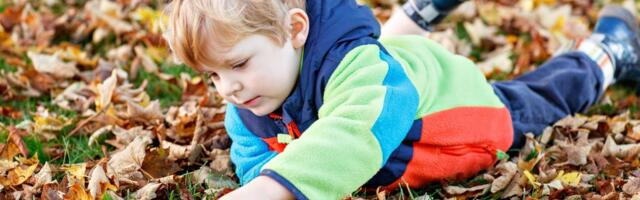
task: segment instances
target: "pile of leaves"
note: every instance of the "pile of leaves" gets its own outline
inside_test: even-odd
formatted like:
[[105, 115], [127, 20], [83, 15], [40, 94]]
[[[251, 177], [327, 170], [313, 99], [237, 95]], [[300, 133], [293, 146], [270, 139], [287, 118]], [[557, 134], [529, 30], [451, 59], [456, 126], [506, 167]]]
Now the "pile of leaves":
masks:
[[[216, 198], [239, 186], [229, 159], [230, 141], [223, 127], [225, 105], [213, 87], [187, 66], [173, 62], [160, 28], [167, 19], [160, 13], [166, 2], [154, 0], [56, 0], [38, 1], [15, 0], [0, 2], [0, 160], [0, 199], [187, 199]], [[505, 158], [493, 168], [469, 180], [437, 184], [418, 190], [371, 194], [357, 192], [350, 198], [403, 198], [407, 197], [432, 198], [509, 198], [513, 197], [550, 198], [580, 197], [608, 199], [618, 197], [633, 197], [639, 190], [637, 144], [640, 134], [637, 107], [638, 101], [631, 86], [619, 86], [610, 90], [600, 103], [586, 116], [569, 117], [549, 128], [538, 138], [530, 137], [525, 147], [511, 159]], [[452, 51], [471, 58], [491, 80], [506, 80], [534, 69], [555, 53], [563, 42], [588, 35], [600, 7], [610, 1], [570, 0], [498, 0], [494, 1], [469, 1], [462, 5], [432, 32], [424, 36], [438, 41]], [[391, 8], [399, 2], [392, 0], [369, 0], [373, 10], [382, 24], [390, 16]], [[616, 2], [637, 11], [640, 4], [630, 0]]]
[[185, 66], [170, 63], [166, 44], [161, 35], [160, 24], [164, 20], [158, 8], [162, 7], [162, 2], [140, 1], [119, 1], [95, 0], [84, 2], [39, 1], [17, 1], [1, 3], [0, 22], [0, 92], [3, 98], [0, 103], [1, 127], [4, 144], [0, 145], [0, 199], [91, 199], [96, 198], [117, 199], [126, 198], [145, 199], [178, 197], [188, 199], [218, 196], [237, 186], [229, 160], [228, 146], [230, 142], [223, 127], [225, 105], [203, 79]]

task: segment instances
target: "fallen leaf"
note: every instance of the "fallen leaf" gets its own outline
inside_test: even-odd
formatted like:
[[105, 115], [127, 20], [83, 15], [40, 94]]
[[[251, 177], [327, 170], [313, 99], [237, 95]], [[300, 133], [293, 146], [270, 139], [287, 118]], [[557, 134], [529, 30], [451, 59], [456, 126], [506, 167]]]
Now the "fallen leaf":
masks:
[[161, 184], [151, 182], [153, 183], [149, 183], [137, 191], [133, 194], [134, 198], [140, 200], [151, 200], [155, 198], [156, 198], [156, 191]]
[[456, 186], [448, 186], [444, 187], [445, 191], [449, 194], [454, 195], [458, 195], [463, 194], [468, 192], [472, 192], [488, 190], [492, 186], [489, 184], [483, 184], [485, 185], [474, 186], [476, 187], [467, 188]]
[[158, 148], [154, 148], [147, 153], [142, 164], [142, 168], [146, 173], [146, 174], [151, 176], [151, 178], [158, 178], [167, 176], [175, 173], [179, 171], [180, 169], [179, 165], [173, 161], [168, 159], [169, 153], [167, 149]]
[[19, 166], [8, 172], [7, 176], [0, 176], [0, 183], [4, 186], [16, 186], [21, 184], [27, 180], [32, 176], [38, 165], [39, 164], [33, 164], [35, 165], [27, 166]]
[[105, 192], [109, 189], [113, 190], [117, 190], [117, 188], [111, 184], [104, 171], [100, 164], [97, 164], [92, 171], [90, 176], [88, 185], [87, 189], [89, 190], [89, 194], [93, 197], [100, 197]]
[[574, 172], [566, 173], [565, 175], [564, 171], [560, 171], [560, 172], [556, 179], [557, 180], [561, 181], [564, 185], [574, 186], [578, 186], [581, 180], [581, 173], [579, 172]]
[[32, 60], [34, 67], [38, 72], [43, 73], [47, 73], [52, 75], [55, 77], [64, 79], [65, 78], [70, 78], [74, 76], [79, 73], [78, 69], [76, 67], [76, 62], [71, 62], [67, 63], [62, 61], [57, 54], [52, 55], [40, 54], [35, 52], [29, 51], [27, 54], [30, 59]]
[[105, 80], [97, 86], [98, 91], [97, 92], [97, 96], [95, 104], [96, 104], [96, 110], [99, 111], [103, 109], [110, 103], [116, 87], [117, 81], [117, 75], [116, 70], [114, 70], [109, 78]]
[[626, 194], [631, 195], [635, 195], [640, 194], [640, 178], [634, 177], [632, 177], [623, 185], [622, 189]]
[[34, 186], [34, 188], [39, 188], [39, 187], [52, 182], [53, 178], [53, 171], [49, 165], [47, 161], [45, 164], [36, 175], [33, 176], [36, 178], [36, 182]]
[[605, 156], [615, 156], [619, 158], [626, 158], [630, 156], [637, 156], [640, 151], [640, 144], [633, 144], [617, 145], [611, 136], [609, 135], [607, 138], [603, 147], [602, 154]]
[[129, 119], [139, 122], [147, 122], [147, 123], [155, 121], [164, 118], [164, 116], [161, 111], [160, 106], [159, 100], [155, 100], [150, 102], [150, 104], [145, 107], [143, 107], [137, 104], [130, 101], [127, 101], [127, 111]]
[[79, 183], [80, 185], [84, 185], [85, 181], [85, 175], [87, 163], [79, 163], [77, 164], [70, 164], [64, 165], [60, 168], [62, 169], [66, 172], [68, 180], [69, 183], [72, 184]]
[[107, 171], [107, 175], [111, 177], [114, 176], [119, 179], [142, 178], [142, 174], [138, 171], [141, 167], [144, 160], [146, 147], [152, 142], [150, 137], [146, 136], [138, 136], [124, 149], [114, 154], [111, 158], [108, 163]]
[[86, 191], [84, 187], [79, 183], [75, 183], [70, 187], [68, 192], [63, 196], [64, 200], [93, 200], [93, 199], [90, 194], [86, 193]]
[[1, 161], [0, 159], [0, 176], [5, 176], [7, 171], [11, 170], [18, 166], [20, 164], [18, 163], [13, 161], [7, 160], [2, 159]]
[[496, 168], [496, 169], [501, 175], [501, 176], [495, 179], [491, 184], [491, 193], [495, 193], [506, 188], [513, 178], [517, 172], [517, 166], [515, 163], [509, 162], [501, 162]]

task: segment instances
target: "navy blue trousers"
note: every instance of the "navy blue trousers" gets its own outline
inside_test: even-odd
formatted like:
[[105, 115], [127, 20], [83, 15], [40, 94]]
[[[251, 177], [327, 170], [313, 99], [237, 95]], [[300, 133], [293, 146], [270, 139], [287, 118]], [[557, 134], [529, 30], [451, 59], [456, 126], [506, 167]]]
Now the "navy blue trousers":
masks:
[[525, 140], [524, 134], [530, 132], [539, 136], [545, 128], [568, 115], [586, 111], [590, 106], [594, 104], [603, 93], [602, 89], [604, 80], [602, 72], [597, 64], [585, 54], [580, 52], [570, 52], [552, 58], [536, 69], [513, 80], [497, 82], [493, 83], [493, 89], [509, 110], [512, 118], [514, 129], [514, 140], [511, 149], [518, 149], [524, 144]]

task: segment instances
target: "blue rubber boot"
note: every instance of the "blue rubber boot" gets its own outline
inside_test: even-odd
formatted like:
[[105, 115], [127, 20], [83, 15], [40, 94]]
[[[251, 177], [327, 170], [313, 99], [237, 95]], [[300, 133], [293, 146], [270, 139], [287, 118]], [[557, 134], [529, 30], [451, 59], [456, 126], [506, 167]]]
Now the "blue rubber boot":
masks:
[[623, 7], [615, 6], [606, 6], [601, 12], [591, 38], [599, 40], [607, 53], [610, 57], [615, 67], [614, 78], [617, 82], [618, 80], [627, 81], [640, 82], [640, 34], [636, 17], [629, 11]]

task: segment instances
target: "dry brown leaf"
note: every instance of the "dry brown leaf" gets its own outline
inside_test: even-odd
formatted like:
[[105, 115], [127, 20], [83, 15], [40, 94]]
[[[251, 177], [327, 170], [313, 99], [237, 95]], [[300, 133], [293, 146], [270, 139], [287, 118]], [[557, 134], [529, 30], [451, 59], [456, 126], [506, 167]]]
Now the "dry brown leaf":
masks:
[[118, 81], [116, 70], [114, 70], [109, 78], [105, 80], [97, 86], [98, 91], [97, 92], [97, 96], [95, 104], [96, 104], [96, 110], [100, 111], [101, 110], [103, 109], [110, 103], [114, 93], [117, 83], [117, 79]]
[[605, 156], [615, 156], [619, 158], [626, 158], [630, 156], [635, 156], [637, 157], [640, 152], [640, 144], [630, 144], [618, 145], [610, 135], [607, 138], [603, 147], [602, 154]]
[[569, 115], [555, 123], [554, 126], [566, 127], [570, 127], [572, 131], [573, 130], [576, 130], [581, 126], [585, 124], [588, 120], [588, 118], [581, 115], [571, 116]]
[[215, 171], [223, 173], [230, 172], [232, 167], [231, 166], [231, 162], [230, 158], [229, 149], [225, 150], [217, 149], [213, 149], [209, 155], [211, 159], [210, 167]]
[[64, 196], [64, 193], [59, 189], [60, 185], [61, 184], [57, 184], [52, 183], [48, 184], [43, 185], [40, 198], [43, 200], [62, 200]]
[[631, 177], [623, 186], [622, 189], [626, 194], [633, 195], [640, 194], [640, 178], [635, 177]]
[[568, 144], [563, 142], [558, 144], [566, 153], [567, 159], [567, 163], [576, 166], [581, 166], [587, 164], [587, 158], [592, 149], [592, 145], [588, 141], [589, 131], [581, 131], [584, 129], [580, 129], [578, 138], [577, 142]]
[[160, 104], [158, 100], [154, 100], [149, 103], [150, 104], [145, 107], [143, 107], [136, 103], [130, 102], [132, 101], [127, 101], [127, 112], [129, 119], [139, 122], [146, 122], [148, 123], [165, 118], [161, 111], [160, 106]]
[[177, 160], [181, 159], [188, 158], [191, 152], [191, 145], [181, 145], [177, 144], [164, 140], [160, 142], [160, 147], [164, 149], [168, 149], [169, 153], [168, 159], [173, 160]]
[[130, 24], [122, 19], [124, 17], [122, 13], [122, 7], [120, 4], [106, 0], [93, 0], [85, 4], [85, 10], [88, 10], [95, 18], [99, 19], [108, 25], [109, 28], [116, 32], [116, 34], [120, 34], [126, 32], [134, 31], [134, 27]]
[[503, 199], [514, 196], [521, 196], [524, 192], [523, 185], [527, 184], [527, 179], [520, 171], [516, 173], [516, 174], [512, 179], [508, 186], [507, 187], [504, 191], [501, 197]]
[[114, 154], [111, 158], [108, 163], [107, 174], [110, 177], [116, 177], [116, 180], [123, 179], [131, 179], [142, 178], [142, 173], [138, 171], [141, 167], [144, 160], [146, 147], [152, 142], [151, 138], [147, 136], [138, 136], [124, 149]]
[[34, 186], [34, 188], [39, 188], [39, 187], [52, 182], [53, 176], [53, 171], [49, 165], [47, 161], [45, 164], [36, 175], [34, 175], [36, 182]]
[[1, 159], [3, 160], [0, 160], [0, 176], [5, 176], [7, 171], [11, 170], [18, 166], [20, 164], [14, 161], [8, 160]]
[[511, 181], [511, 180], [515, 175], [517, 172], [517, 166], [515, 163], [511, 162], [501, 162], [496, 168], [496, 169], [501, 175], [501, 176], [495, 179], [491, 184], [491, 193], [495, 193], [506, 188]]
[[458, 195], [463, 194], [469, 192], [473, 192], [489, 190], [489, 189], [491, 186], [491, 184], [483, 184], [485, 185], [474, 186], [476, 187], [467, 188], [456, 186], [448, 186], [444, 187], [444, 190], [449, 194], [454, 195]]
[[56, 96], [52, 102], [63, 108], [76, 111], [83, 111], [88, 110], [92, 103], [92, 99], [94, 96], [93, 92], [90, 91], [85, 83], [81, 82], [76, 82], [66, 87], [64, 91]]
[[159, 148], [155, 148], [149, 151], [144, 158], [142, 165], [142, 170], [146, 171], [146, 174], [151, 176], [151, 178], [159, 178], [171, 175], [179, 171], [180, 169], [179, 165], [173, 161], [168, 159], [169, 153], [170, 152], [166, 149]]
[[99, 197], [108, 189], [116, 190], [115, 186], [111, 185], [111, 184], [104, 171], [101, 165], [97, 164], [92, 171], [91, 174], [87, 188], [89, 190], [89, 194], [93, 197]]
[[151, 200], [155, 198], [156, 198], [156, 190], [162, 185], [159, 183], [155, 183], [151, 182], [153, 183], [149, 183], [137, 191], [133, 194], [134, 198], [140, 200]]
[[67, 63], [62, 61], [57, 54], [52, 55], [40, 54], [35, 52], [29, 51], [27, 54], [30, 59], [32, 60], [34, 67], [38, 72], [43, 73], [47, 73], [52, 75], [57, 78], [63, 78], [61, 79], [71, 78], [80, 72], [78, 70], [76, 67], [76, 62], [71, 62]]

